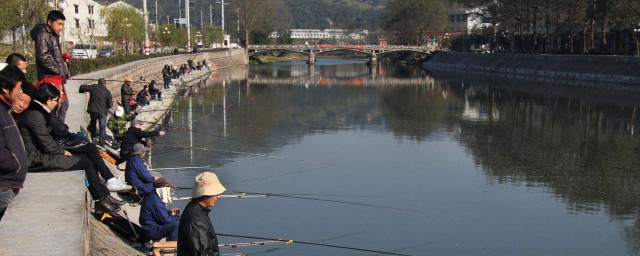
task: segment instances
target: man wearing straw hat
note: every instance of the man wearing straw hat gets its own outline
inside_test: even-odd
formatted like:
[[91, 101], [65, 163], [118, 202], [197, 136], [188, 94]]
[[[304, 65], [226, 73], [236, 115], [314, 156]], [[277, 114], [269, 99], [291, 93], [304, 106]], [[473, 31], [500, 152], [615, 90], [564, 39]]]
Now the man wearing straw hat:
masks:
[[203, 172], [195, 177], [194, 189], [191, 202], [187, 204], [181, 217], [178, 229], [178, 239], [177, 243], [178, 251], [178, 255], [208, 255], [215, 256], [219, 255], [219, 251], [218, 242], [214, 228], [208, 215], [211, 209], [219, 198], [219, 195], [226, 190], [219, 180], [215, 173], [208, 172]]

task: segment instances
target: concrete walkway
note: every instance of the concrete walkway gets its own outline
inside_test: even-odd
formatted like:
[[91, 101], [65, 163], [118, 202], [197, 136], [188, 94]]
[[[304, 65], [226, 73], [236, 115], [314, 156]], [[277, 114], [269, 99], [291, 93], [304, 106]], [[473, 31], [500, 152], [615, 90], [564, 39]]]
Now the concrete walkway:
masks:
[[90, 196], [85, 185], [84, 171], [74, 171], [72, 172], [40, 173], [30, 173], [24, 185], [24, 189], [17, 195], [0, 223], [0, 255], [87, 255], [88, 251], [87, 234], [88, 217], [87, 200]]

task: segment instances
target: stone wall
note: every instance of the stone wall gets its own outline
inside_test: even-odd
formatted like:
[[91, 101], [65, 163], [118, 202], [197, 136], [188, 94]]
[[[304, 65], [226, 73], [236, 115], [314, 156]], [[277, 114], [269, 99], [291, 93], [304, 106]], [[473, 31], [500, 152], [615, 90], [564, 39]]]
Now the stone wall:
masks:
[[[170, 64], [179, 66], [191, 59], [195, 61], [201, 61], [205, 59], [217, 68], [224, 68], [234, 66], [247, 65], [247, 55], [243, 49], [230, 49], [230, 50], [210, 52], [204, 52], [192, 54], [182, 54], [144, 60], [140, 60], [115, 67], [87, 74], [78, 75], [72, 78], [77, 80], [88, 79], [95, 79], [104, 78], [108, 80], [113, 80], [122, 81], [125, 76], [131, 76], [134, 80], [132, 85], [135, 91], [142, 88], [144, 84], [148, 84], [152, 79], [162, 84], [162, 69], [165, 64]], [[113, 96], [115, 106], [120, 100], [120, 88], [123, 82], [117, 82], [111, 81], [106, 84]], [[83, 82], [89, 84], [98, 82], [91, 80], [86, 80]], [[139, 81], [141, 76], [146, 78], [145, 82]]]
[[488, 73], [511, 76], [544, 77], [563, 80], [578, 80], [599, 83], [614, 83], [640, 85], [640, 73], [636, 72], [640, 69], [640, 58], [629, 56], [594, 56], [560, 55], [520, 54], [498, 54], [468, 53], [439, 51], [434, 53], [431, 59], [423, 64], [424, 69], [442, 69], [475, 73]]

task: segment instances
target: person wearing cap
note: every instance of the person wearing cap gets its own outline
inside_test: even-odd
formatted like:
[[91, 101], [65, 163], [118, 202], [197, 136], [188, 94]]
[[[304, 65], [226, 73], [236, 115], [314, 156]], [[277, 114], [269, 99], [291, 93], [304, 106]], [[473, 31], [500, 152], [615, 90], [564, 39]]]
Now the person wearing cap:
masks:
[[139, 143], [134, 145], [134, 148], [127, 162], [125, 173], [125, 180], [135, 188], [138, 195], [142, 198], [139, 221], [146, 237], [153, 240], [159, 240], [166, 237], [166, 241], [176, 241], [178, 234], [178, 225], [180, 218], [180, 210], [176, 208], [168, 210], [156, 192], [155, 188], [169, 187], [174, 188], [176, 187], [169, 183], [167, 179], [163, 177], [155, 177], [151, 175], [145, 165], [143, 160], [146, 155], [148, 148]]
[[[89, 92], [90, 96], [87, 108], [87, 113], [89, 113], [90, 121], [87, 131], [88, 130], [92, 138], [99, 137], [99, 145], [103, 147], [105, 146], [107, 116], [108, 112], [112, 107], [113, 102], [111, 93], [106, 86], [106, 80], [101, 77], [96, 85], [81, 85], [79, 88], [79, 93]], [[97, 133], [96, 126], [97, 122], [99, 126], [99, 134]]]
[[135, 94], [135, 92], [131, 86], [132, 79], [129, 75], [124, 78], [124, 82], [121, 87], [121, 102], [123, 109], [124, 107], [125, 114], [129, 115], [131, 112], [131, 107], [130, 103], [131, 99]]
[[107, 128], [112, 131], [114, 136], [117, 140], [121, 140], [122, 137], [125, 133], [127, 129], [126, 130], [126, 125], [129, 119], [131, 118], [130, 115], [125, 115], [124, 112], [124, 108], [121, 106], [117, 106], [112, 118], [110, 118], [107, 122]]
[[125, 133], [122, 138], [120, 148], [120, 155], [122, 160], [125, 160], [129, 158], [129, 154], [133, 151], [134, 145], [139, 143], [149, 147], [145, 139], [153, 137], [162, 136], [166, 133], [161, 130], [148, 131], [144, 131], [140, 128], [142, 128], [143, 122], [136, 119], [132, 121], [130, 126]]
[[210, 208], [214, 206], [219, 198], [219, 195], [226, 191], [225, 187], [221, 184], [216, 174], [209, 172], [203, 172], [195, 177], [194, 188], [192, 199], [187, 205], [184, 210], [181, 217], [178, 229], [177, 251], [179, 255], [219, 255], [219, 249], [218, 242], [214, 227], [208, 215], [211, 210]]

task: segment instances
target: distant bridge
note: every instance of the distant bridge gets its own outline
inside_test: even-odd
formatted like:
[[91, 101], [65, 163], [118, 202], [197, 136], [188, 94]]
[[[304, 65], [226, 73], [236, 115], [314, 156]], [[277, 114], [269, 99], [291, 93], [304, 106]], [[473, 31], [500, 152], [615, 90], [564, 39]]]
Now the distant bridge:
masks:
[[305, 79], [295, 78], [249, 78], [248, 81], [251, 84], [278, 85], [308, 85], [331, 86], [343, 85], [356, 86], [405, 86], [409, 85], [418, 86], [433, 85], [434, 83], [433, 78], [428, 77], [424, 78], [400, 79], [402, 78], [362, 78], [346, 79], [326, 78], [314, 76]]
[[309, 57], [308, 64], [315, 64], [315, 54], [327, 52], [340, 51], [350, 51], [362, 53], [368, 55], [372, 64], [376, 64], [377, 60], [377, 55], [395, 52], [408, 52], [429, 53], [437, 50], [437, 46], [433, 44], [425, 46], [395, 45], [344, 45], [322, 44], [305, 44], [301, 45], [250, 45], [248, 49], [250, 56], [258, 55], [264, 53], [277, 50], [284, 51], [295, 52], [308, 55]]

